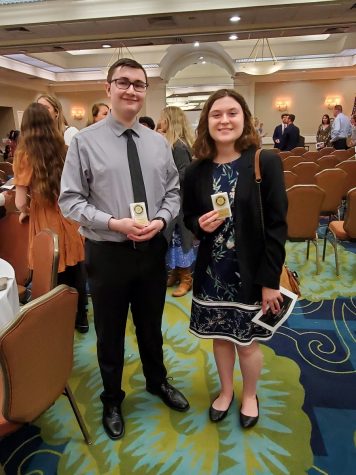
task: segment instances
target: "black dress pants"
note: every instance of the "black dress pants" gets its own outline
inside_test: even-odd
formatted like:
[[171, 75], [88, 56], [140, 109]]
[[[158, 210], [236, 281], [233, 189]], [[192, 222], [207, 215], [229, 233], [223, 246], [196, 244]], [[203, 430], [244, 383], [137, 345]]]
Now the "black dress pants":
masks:
[[64, 284], [75, 288], [78, 292], [77, 319], [79, 321], [86, 316], [87, 312], [86, 307], [88, 302], [86, 288], [86, 276], [84, 260], [73, 266], [67, 266], [63, 272], [58, 273], [57, 281], [57, 285]]
[[332, 141], [332, 145], [335, 149], [336, 150], [343, 150], [348, 149], [346, 141], [346, 138], [341, 138], [337, 140], [333, 142]]
[[167, 373], [163, 361], [163, 340], [161, 330], [162, 317], [165, 300], [167, 273], [165, 263], [165, 256], [167, 249], [167, 242], [163, 235], [158, 234], [149, 243], [146, 250], [135, 249], [131, 241], [122, 243], [86, 240], [86, 265], [94, 312], [94, 320], [97, 337], [97, 353], [104, 389], [101, 398], [104, 403], [120, 404], [126, 395], [121, 387], [124, 362], [124, 353], [125, 333], [128, 311], [130, 306], [135, 327], [139, 351], [147, 386], [156, 389], [166, 378]]

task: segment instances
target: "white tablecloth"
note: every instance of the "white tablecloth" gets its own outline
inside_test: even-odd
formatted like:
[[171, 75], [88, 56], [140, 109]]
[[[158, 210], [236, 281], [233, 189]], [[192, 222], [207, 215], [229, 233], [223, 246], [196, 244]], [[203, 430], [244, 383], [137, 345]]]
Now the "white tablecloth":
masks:
[[20, 308], [18, 295], [17, 284], [15, 278], [14, 270], [10, 264], [6, 261], [0, 258], [0, 277], [8, 277], [7, 288], [4, 290], [0, 290], [0, 330], [4, 328], [10, 321], [14, 320]]

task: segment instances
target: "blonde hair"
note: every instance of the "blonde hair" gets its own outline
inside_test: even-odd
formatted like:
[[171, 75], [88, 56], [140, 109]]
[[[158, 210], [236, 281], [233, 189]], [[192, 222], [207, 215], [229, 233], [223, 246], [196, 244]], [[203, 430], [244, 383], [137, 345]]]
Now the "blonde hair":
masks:
[[57, 116], [55, 120], [55, 123], [57, 127], [59, 132], [63, 135], [68, 125], [67, 121], [64, 116], [62, 106], [60, 102], [55, 96], [47, 94], [42, 94], [36, 99], [37, 104], [40, 99], [44, 99], [50, 104], [51, 104], [57, 114]]
[[184, 142], [191, 148], [194, 142], [195, 138], [191, 127], [184, 112], [181, 108], [174, 106], [168, 106], [163, 109], [161, 113], [160, 121], [161, 127], [164, 123], [164, 128], [165, 136], [168, 141], [172, 147], [175, 145], [178, 140], [182, 140]]

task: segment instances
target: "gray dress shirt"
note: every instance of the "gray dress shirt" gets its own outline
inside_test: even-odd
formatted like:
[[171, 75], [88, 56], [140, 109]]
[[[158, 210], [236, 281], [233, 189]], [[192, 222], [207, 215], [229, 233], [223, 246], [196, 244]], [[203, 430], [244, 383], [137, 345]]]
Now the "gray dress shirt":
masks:
[[[128, 239], [125, 235], [108, 229], [108, 223], [111, 217], [119, 219], [131, 217], [129, 206], [134, 200], [127, 155], [127, 139], [123, 134], [126, 129], [109, 114], [106, 119], [84, 129], [74, 136], [68, 151], [62, 175], [59, 205], [64, 216], [80, 223], [80, 232], [89, 239], [100, 241], [122, 241]], [[171, 147], [163, 136], [136, 122], [131, 128], [134, 132], [133, 137], [136, 144], [143, 174], [148, 204], [148, 216], [150, 220], [156, 217], [163, 217], [168, 224], [178, 215], [180, 204], [178, 173], [172, 156]]]
[[341, 113], [339, 113], [334, 120], [332, 125], [331, 132], [331, 142], [333, 142], [340, 139], [349, 137], [351, 134], [351, 125], [350, 120], [345, 114]]

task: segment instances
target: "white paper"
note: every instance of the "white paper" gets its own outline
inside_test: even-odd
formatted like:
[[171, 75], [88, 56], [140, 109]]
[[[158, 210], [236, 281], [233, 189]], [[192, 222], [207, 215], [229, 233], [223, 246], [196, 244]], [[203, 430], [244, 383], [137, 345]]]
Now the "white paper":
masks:
[[291, 313], [293, 309], [298, 298], [298, 296], [285, 288], [280, 286], [280, 291], [284, 301], [280, 303], [281, 309], [277, 314], [273, 314], [268, 306], [266, 314], [263, 314], [261, 309], [253, 318], [251, 321], [269, 330], [273, 333], [285, 322]]

